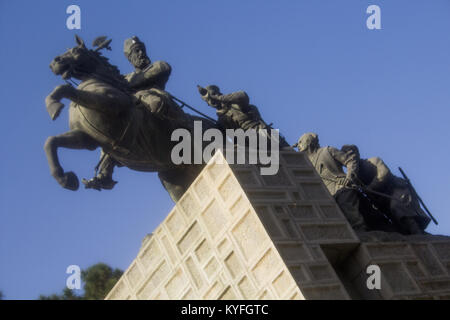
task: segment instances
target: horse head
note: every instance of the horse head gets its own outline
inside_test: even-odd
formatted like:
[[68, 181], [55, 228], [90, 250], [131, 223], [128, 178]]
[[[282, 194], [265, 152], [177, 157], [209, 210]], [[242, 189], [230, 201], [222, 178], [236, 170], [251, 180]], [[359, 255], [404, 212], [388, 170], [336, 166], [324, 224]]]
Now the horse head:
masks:
[[77, 34], [75, 37], [77, 45], [64, 53], [54, 58], [50, 64], [50, 68], [55, 75], [61, 75], [63, 79], [75, 78], [83, 81], [92, 76], [92, 75], [96, 75], [103, 79], [120, 81], [123, 85], [123, 78], [120, 74], [119, 70], [108, 62], [108, 59], [101, 55], [99, 50], [105, 48], [110, 49], [109, 44], [112, 40], [104, 40], [99, 46], [98, 41], [99, 40], [107, 37], [99, 37], [94, 41], [94, 45], [97, 45], [97, 48], [93, 50], [87, 48], [84, 42]]
[[96, 65], [95, 60], [91, 57], [90, 50], [86, 48], [83, 40], [79, 37], [75, 36], [76, 38], [77, 46], [67, 50], [65, 53], [54, 58], [50, 64], [50, 68], [55, 75], [61, 75], [63, 79], [68, 79], [72, 77], [82, 80], [86, 75], [96, 69]]

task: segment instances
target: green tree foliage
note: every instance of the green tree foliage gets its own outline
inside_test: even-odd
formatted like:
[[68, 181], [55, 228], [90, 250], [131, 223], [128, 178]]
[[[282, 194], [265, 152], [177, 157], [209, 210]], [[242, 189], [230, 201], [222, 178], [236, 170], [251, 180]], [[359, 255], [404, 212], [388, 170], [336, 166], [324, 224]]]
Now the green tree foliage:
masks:
[[64, 288], [62, 294], [58, 295], [59, 294], [52, 294], [48, 296], [42, 295], [39, 296], [39, 300], [83, 300], [83, 296], [79, 296], [74, 293], [74, 291], [68, 288]]
[[81, 276], [84, 283], [85, 283], [84, 288], [85, 293], [84, 297], [85, 300], [95, 300], [104, 299], [109, 292], [120, 278], [123, 273], [123, 271], [119, 269], [113, 269], [109, 266], [103, 263], [99, 263], [92, 266], [85, 270], [82, 270]]
[[63, 291], [61, 295], [53, 294], [48, 296], [44, 295], [39, 295], [39, 300], [101, 300], [105, 298], [108, 293], [120, 278], [123, 273], [123, 271], [119, 269], [113, 269], [109, 266], [103, 263], [97, 263], [84, 270], [81, 271], [81, 278], [84, 285], [84, 295], [76, 295], [73, 290], [66, 288]]

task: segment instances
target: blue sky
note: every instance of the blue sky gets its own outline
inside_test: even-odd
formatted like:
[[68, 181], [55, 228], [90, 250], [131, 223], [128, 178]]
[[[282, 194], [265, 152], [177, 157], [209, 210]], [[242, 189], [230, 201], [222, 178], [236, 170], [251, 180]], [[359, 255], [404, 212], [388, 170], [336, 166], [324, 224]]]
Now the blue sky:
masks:
[[[450, 2], [446, 0], [400, 0], [394, 1], [366, 0], [194, 1], [0, 1], [0, 91], [2, 110], [0, 130], [2, 155], [0, 159], [0, 289], [7, 299], [35, 299], [40, 294], [59, 292], [65, 286], [67, 265], [76, 264], [83, 268], [100, 261], [125, 269], [137, 254], [142, 238], [162, 221], [173, 205], [155, 174], [134, 172], [126, 168], [116, 169], [115, 179], [119, 181], [114, 190], [98, 192], [81, 188], [77, 193], [62, 189], [50, 175], [43, 147], [46, 137], [68, 131], [67, 108], [56, 122], [52, 122], [45, 109], [44, 98], [57, 85], [64, 82], [52, 74], [48, 66], [52, 59], [74, 45], [74, 33], [79, 34], [89, 45], [98, 34], [112, 36], [112, 52], [105, 53], [124, 74], [133, 71], [122, 52], [123, 40], [137, 34], [146, 44], [151, 60], [166, 60], [174, 69], [165, 89], [211, 116], [215, 113], [205, 105], [196, 91], [196, 85], [218, 84], [224, 93], [245, 89], [266, 121], [272, 122], [292, 144], [303, 132], [316, 131], [323, 145], [340, 146], [347, 143], [358, 144], [363, 157], [380, 156], [398, 174], [397, 167], [402, 166], [439, 222], [439, 226], [430, 225], [427, 232], [450, 235], [450, 171], [444, 167], [449, 164], [450, 44]], [[60, 150], [59, 155], [64, 168], [75, 171], [80, 178], [92, 176], [99, 152]], [[366, 8], [372, 4], [380, 5], [382, 15], [382, 30], [367, 30], [366, 25]], [[66, 29], [66, 9], [71, 3], [81, 6], [81, 30]]]

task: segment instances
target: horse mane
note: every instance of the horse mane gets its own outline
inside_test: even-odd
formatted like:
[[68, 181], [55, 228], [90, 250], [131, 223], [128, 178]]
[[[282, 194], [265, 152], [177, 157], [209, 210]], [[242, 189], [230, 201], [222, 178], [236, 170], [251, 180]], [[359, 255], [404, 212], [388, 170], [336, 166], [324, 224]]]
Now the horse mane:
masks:
[[102, 55], [101, 52], [91, 50], [92, 53], [96, 55], [96, 56], [103, 64], [114, 76], [122, 78], [124, 77], [121, 75], [119, 70], [118, 67], [110, 63], [108, 58]]
[[110, 63], [108, 58], [102, 55], [100, 51], [89, 50], [90, 54], [92, 54], [104, 69], [102, 71], [101, 68], [97, 68], [96, 73], [102, 77], [107, 77], [108, 80], [112, 80], [113, 84], [118, 85], [122, 87], [124, 86], [128, 87], [128, 83], [125, 81], [125, 77], [121, 73], [117, 66]]

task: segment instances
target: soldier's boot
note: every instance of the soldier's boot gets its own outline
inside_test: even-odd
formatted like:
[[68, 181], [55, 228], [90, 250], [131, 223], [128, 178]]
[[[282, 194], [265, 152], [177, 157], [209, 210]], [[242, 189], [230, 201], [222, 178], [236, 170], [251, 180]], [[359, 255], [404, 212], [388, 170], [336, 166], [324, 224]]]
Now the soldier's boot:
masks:
[[348, 188], [347, 190], [341, 190], [335, 197], [336, 201], [344, 215], [354, 230], [361, 231], [365, 231], [369, 230], [365, 221], [363, 217], [359, 211], [359, 198], [357, 192]]
[[104, 176], [101, 173], [91, 179], [87, 180], [88, 179], [82, 179], [82, 183], [84, 184], [86, 189], [94, 189], [100, 191], [103, 189], [107, 190], [111, 190], [117, 183], [117, 181], [113, 181], [112, 176]]
[[422, 230], [414, 217], [405, 217], [400, 220], [400, 222], [402, 227], [407, 233], [412, 235], [417, 234], [424, 234], [424, 231]]
[[363, 217], [359, 212], [359, 211], [355, 205], [350, 202], [340, 202], [338, 201], [339, 206], [344, 215], [354, 230], [363, 231], [367, 231], [368, 229]]
[[103, 160], [99, 163], [101, 164], [99, 173], [94, 177], [88, 180], [86, 179], [82, 179], [82, 183], [84, 184], [86, 189], [94, 189], [100, 191], [103, 189], [107, 190], [111, 190], [116, 185], [117, 181], [114, 181], [112, 177], [113, 175], [114, 167], [117, 163], [108, 155], [104, 155], [102, 151], [102, 158]]

